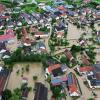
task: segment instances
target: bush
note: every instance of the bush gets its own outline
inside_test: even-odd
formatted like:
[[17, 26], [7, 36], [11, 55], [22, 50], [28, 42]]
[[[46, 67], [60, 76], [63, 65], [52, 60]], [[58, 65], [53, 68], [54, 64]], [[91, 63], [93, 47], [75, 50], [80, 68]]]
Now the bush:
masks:
[[90, 98], [87, 100], [94, 100], [94, 98]]
[[33, 76], [33, 80], [35, 81], [39, 78], [37, 76]]

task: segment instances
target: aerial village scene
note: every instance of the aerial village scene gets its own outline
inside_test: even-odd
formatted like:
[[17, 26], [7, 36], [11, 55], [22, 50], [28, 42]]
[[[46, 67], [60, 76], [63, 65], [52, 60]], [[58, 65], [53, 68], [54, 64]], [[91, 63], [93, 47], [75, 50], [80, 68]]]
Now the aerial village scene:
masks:
[[0, 0], [0, 100], [100, 100], [100, 0]]

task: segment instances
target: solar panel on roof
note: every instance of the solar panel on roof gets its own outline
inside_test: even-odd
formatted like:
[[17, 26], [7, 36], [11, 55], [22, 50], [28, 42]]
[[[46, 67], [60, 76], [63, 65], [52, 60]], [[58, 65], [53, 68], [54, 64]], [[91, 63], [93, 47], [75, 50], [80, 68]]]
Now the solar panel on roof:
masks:
[[73, 83], [72, 74], [69, 74], [68, 77], [68, 85], [71, 85]]

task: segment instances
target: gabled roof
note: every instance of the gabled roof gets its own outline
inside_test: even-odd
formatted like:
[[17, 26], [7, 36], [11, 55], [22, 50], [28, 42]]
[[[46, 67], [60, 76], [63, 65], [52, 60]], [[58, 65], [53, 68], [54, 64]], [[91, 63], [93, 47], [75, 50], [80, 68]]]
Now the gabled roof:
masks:
[[85, 0], [82, 2], [87, 3], [91, 2], [91, 0]]
[[79, 67], [79, 71], [82, 72], [86, 72], [93, 71], [94, 68], [91, 66], [86, 66], [82, 67]]
[[70, 51], [66, 49], [65, 52], [66, 57], [70, 60], [73, 56], [72, 55]]
[[2, 49], [6, 49], [6, 47], [4, 42], [0, 42], [0, 52]]
[[78, 90], [76, 86], [77, 85], [71, 85], [70, 84], [69, 89], [71, 93], [75, 92], [79, 93], [78, 92], [77, 90]]
[[0, 4], [0, 12], [3, 12], [6, 8], [6, 6], [2, 4]]
[[68, 74], [68, 85], [70, 93], [71, 94], [75, 92], [78, 94], [80, 94], [79, 91], [77, 84], [77, 80], [75, 74], [71, 72], [71, 73]]
[[5, 35], [0, 35], [0, 41], [6, 41], [15, 37], [15, 35], [13, 34], [3, 34]]
[[97, 72], [96, 75], [96, 79], [99, 80], [100, 80], [100, 72]]
[[63, 71], [62, 71], [61, 67], [53, 70], [52, 69], [52, 73], [54, 77], [60, 76], [63, 75]]
[[49, 74], [50, 73], [53, 71], [53, 70], [61, 67], [61, 64], [55, 64], [48, 67]]
[[66, 77], [68, 76], [62, 76], [62, 77], [51, 79], [52, 86], [53, 85], [59, 85], [63, 82], [66, 82], [68, 78]]
[[90, 63], [88, 59], [84, 56], [82, 58], [82, 63], [88, 65], [90, 65]]
[[24, 37], [26, 37], [28, 33], [27, 32], [27, 31], [25, 27], [22, 28], [22, 33]]
[[58, 9], [61, 10], [66, 10], [64, 6], [59, 6]]
[[36, 86], [36, 90], [34, 100], [49, 100], [47, 99], [48, 89], [41, 83], [37, 82], [35, 88]]
[[9, 16], [0, 16], [1, 19], [5, 19], [9, 18]]

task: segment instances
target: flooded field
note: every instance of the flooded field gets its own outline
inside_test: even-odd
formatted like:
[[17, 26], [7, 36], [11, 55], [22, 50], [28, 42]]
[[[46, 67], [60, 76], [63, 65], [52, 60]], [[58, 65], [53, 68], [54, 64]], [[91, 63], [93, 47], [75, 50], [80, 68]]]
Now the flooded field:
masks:
[[[45, 79], [44, 72], [42, 66], [42, 64], [40, 63], [18, 63], [16, 64], [15, 64], [12, 72], [9, 80], [7, 88], [11, 90], [12, 91], [16, 88], [20, 88], [20, 87], [22, 83], [22, 77], [24, 77], [28, 79], [28, 86], [33, 88], [31, 89], [33, 90], [34, 86], [34, 82], [35, 83], [33, 79], [33, 76], [37, 76], [38, 77], [37, 80], [39, 82], [41, 82], [45, 84]], [[34, 96], [34, 95], [33, 91], [32, 91], [29, 93], [28, 99], [26, 100], [33, 100]], [[29, 65], [29, 71], [28, 73], [25, 69], [25, 65], [26, 66]], [[23, 76], [22, 73], [22, 68], [23, 70]], [[17, 73], [18, 71], [19, 69], [19, 73]]]

